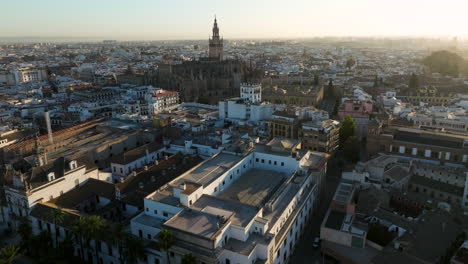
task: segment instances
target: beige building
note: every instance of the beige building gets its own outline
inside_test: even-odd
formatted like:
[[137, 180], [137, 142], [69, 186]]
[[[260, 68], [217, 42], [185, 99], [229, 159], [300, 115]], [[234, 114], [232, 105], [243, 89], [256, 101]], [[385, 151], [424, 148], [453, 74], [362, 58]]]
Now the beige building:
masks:
[[268, 126], [270, 138], [279, 137], [293, 139], [298, 139], [299, 122], [298, 117], [293, 113], [281, 111], [274, 112], [270, 121], [269, 122]]
[[392, 128], [382, 131], [380, 127], [369, 127], [369, 132], [367, 144], [367, 153], [369, 157], [379, 153], [396, 154], [416, 158], [432, 160], [441, 163], [450, 163], [468, 165], [468, 136], [464, 136], [445, 132], [446, 133], [410, 128]]
[[299, 131], [299, 137], [302, 142], [302, 148], [306, 150], [310, 150], [323, 152], [330, 153], [334, 153], [338, 147], [339, 143], [339, 122], [334, 120], [329, 119], [327, 120], [323, 120], [311, 121], [303, 123]]

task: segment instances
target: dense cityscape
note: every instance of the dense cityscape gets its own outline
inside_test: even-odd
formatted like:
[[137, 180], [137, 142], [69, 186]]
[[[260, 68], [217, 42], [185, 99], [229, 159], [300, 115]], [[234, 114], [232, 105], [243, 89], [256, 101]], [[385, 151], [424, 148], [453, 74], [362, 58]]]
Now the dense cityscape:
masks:
[[108, 40], [89, 42], [3, 41], [0, 47], [0, 263], [22, 263], [169, 264], [179, 263], [216, 264], [359, 263], [468, 263], [468, 63], [468, 42], [455, 38], [386, 38], [328, 37], [304, 39], [249, 40], [223, 39], [222, 17], [218, 17], [207, 30], [208, 40], [162, 41], [130, 41]]

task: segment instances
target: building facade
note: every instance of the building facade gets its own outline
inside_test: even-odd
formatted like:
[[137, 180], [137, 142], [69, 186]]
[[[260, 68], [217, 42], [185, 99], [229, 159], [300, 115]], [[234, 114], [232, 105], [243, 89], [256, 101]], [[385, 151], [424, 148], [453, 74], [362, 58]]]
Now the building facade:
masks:
[[270, 138], [279, 137], [287, 138], [292, 139], [297, 139], [298, 137], [299, 124], [299, 120], [297, 116], [293, 113], [281, 111], [274, 112], [270, 121], [268, 125], [268, 130]]
[[323, 120], [311, 121], [303, 123], [299, 131], [299, 137], [301, 140], [303, 149], [324, 152], [333, 154], [338, 147], [339, 143], [339, 122], [334, 120], [329, 119], [327, 120]]

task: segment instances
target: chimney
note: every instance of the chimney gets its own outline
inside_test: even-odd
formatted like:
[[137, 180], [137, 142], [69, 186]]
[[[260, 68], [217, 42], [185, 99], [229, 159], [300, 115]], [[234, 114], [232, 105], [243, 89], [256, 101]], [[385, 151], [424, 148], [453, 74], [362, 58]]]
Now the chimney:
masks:
[[180, 186], [180, 189], [185, 190], [186, 189], [186, 185], [187, 184], [184, 183], [180, 184], [179, 188]]
[[136, 176], [137, 174], [137, 172], [136, 171], [132, 171], [132, 176]]
[[51, 125], [50, 116], [48, 110], [47, 110], [44, 112], [45, 118], [48, 134], [49, 140], [49, 144], [53, 144], [53, 139]]
[[157, 160], [155, 160], [154, 163], [155, 165], [159, 165], [159, 161]]
[[146, 171], [148, 171], [148, 166], [146, 164], [144, 167], [145, 172]]
[[165, 160], [168, 160], [168, 156], [166, 154], [164, 157]]

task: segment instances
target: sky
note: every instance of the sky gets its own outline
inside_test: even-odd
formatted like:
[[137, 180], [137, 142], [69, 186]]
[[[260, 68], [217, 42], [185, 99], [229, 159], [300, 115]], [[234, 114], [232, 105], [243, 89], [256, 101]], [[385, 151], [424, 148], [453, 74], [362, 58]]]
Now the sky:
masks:
[[278, 0], [0, 0], [2, 11], [0, 17], [0, 37], [62, 37], [130, 40], [151, 40], [206, 39], [210, 35], [214, 16], [217, 16], [221, 34], [227, 39], [282, 38], [300, 38], [330, 36], [451, 36], [468, 37], [468, 21], [465, 16], [468, 9], [468, 0]]

